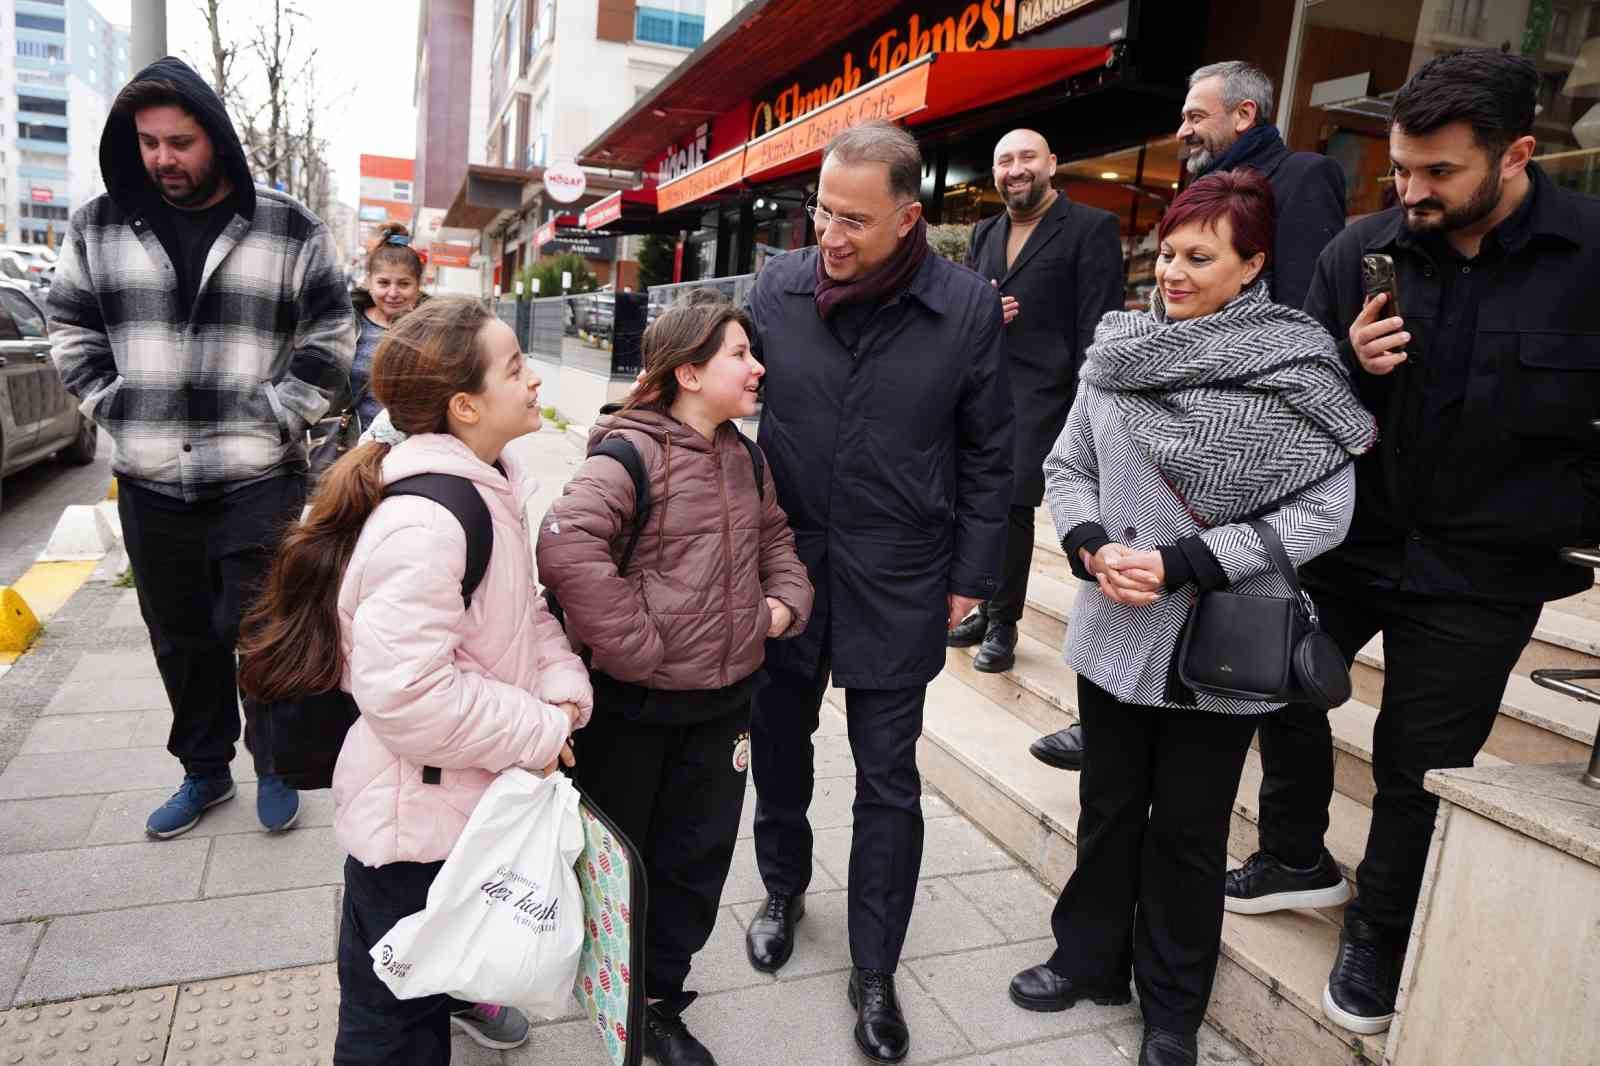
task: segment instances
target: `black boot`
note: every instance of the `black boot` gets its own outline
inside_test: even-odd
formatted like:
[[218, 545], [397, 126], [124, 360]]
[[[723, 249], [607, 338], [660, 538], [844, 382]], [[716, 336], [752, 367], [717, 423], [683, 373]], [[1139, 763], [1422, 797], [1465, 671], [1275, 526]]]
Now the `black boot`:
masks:
[[1396, 937], [1386, 936], [1383, 930], [1358, 916], [1347, 911], [1335, 962], [1324, 990], [1323, 1007], [1326, 1017], [1335, 1024], [1352, 1032], [1370, 1035], [1382, 1032], [1389, 1027], [1394, 1014], [1404, 953], [1403, 941]]
[[790, 895], [769, 893], [761, 910], [748, 926], [746, 938], [747, 955], [753, 967], [760, 972], [774, 973], [788, 961], [793, 952], [795, 928], [805, 913], [805, 894]]
[[1197, 1033], [1181, 1033], [1146, 1025], [1137, 1066], [1196, 1066], [1198, 1060]]
[[1081, 771], [1083, 756], [1083, 739], [1082, 726], [1076, 723], [1066, 728], [1040, 738], [1030, 745], [1029, 751], [1036, 759], [1058, 769]]
[[974, 660], [974, 669], [987, 673], [1000, 673], [1010, 670], [1015, 664], [1015, 654], [1018, 641], [1017, 624], [990, 621], [984, 641]]
[[909, 1031], [896, 995], [894, 975], [880, 971], [856, 968], [852, 970], [847, 992], [849, 1003], [859, 1012], [854, 1036], [859, 1048], [869, 1057], [878, 1062], [893, 1063], [904, 1059], [909, 1049]]
[[644, 1055], [661, 1066], [717, 1066], [715, 1058], [688, 1030], [680, 1015], [697, 997], [697, 993], [686, 992], [647, 1006], [645, 1018], [645, 1038]]
[[960, 648], [974, 646], [983, 641], [988, 630], [988, 621], [984, 606], [981, 605], [948, 632], [946, 642], [948, 647]]

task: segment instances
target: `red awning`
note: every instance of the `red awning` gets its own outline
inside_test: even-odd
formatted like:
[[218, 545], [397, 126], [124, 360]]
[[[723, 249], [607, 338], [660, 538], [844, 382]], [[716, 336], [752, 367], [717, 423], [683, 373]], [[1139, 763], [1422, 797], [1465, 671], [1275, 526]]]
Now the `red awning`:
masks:
[[616, 191], [586, 208], [579, 216], [579, 226], [588, 229], [605, 229], [617, 225], [627, 214], [634, 214], [627, 208], [641, 208], [653, 216], [657, 202], [655, 183], [651, 182], [639, 188]]
[[745, 180], [767, 180], [814, 167], [823, 147], [841, 130], [871, 119], [901, 120], [914, 127], [1033, 93], [1109, 62], [1113, 49], [1100, 47], [932, 53], [746, 144]]

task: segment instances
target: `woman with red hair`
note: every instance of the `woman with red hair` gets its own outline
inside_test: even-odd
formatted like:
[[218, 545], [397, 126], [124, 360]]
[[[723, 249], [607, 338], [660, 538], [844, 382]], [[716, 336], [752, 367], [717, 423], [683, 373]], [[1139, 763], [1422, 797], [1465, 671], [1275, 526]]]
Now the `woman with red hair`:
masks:
[[1262, 519], [1277, 533], [1296, 567], [1341, 542], [1355, 506], [1352, 459], [1375, 444], [1376, 422], [1356, 399], [1329, 333], [1304, 313], [1272, 302], [1264, 276], [1275, 232], [1271, 187], [1253, 170], [1204, 176], [1175, 199], [1158, 229], [1157, 291], [1149, 312], [1110, 312], [1087, 350], [1072, 414], [1045, 465], [1046, 501], [1074, 573], [1085, 582], [1074, 608], [1064, 658], [1078, 675], [1078, 708], [1085, 735], [1077, 866], [1052, 913], [1057, 949], [1048, 961], [1017, 974], [1009, 990], [1015, 1004], [1036, 1011], [1063, 1010], [1084, 998], [1103, 1004], [1128, 1002], [1130, 974], [1137, 983], [1146, 1026], [1140, 1066], [1192, 1066], [1220, 948], [1226, 851], [1232, 804], [1256, 722], [1282, 705], [1195, 693], [1180, 682], [1174, 663], [1180, 634], [1198, 593], [1226, 586], [1239, 593], [1285, 597], [1291, 593], [1248, 520]]

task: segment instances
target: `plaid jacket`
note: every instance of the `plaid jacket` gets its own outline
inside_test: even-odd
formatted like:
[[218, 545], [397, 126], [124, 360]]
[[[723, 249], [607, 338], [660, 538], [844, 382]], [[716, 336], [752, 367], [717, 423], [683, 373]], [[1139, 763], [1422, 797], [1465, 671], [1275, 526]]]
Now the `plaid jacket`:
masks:
[[174, 266], [147, 219], [104, 194], [81, 208], [70, 221], [48, 300], [53, 358], [66, 388], [81, 400], [81, 409], [113, 436], [116, 473], [191, 501], [209, 498], [282, 469], [305, 467], [305, 428], [326, 413], [331, 401], [346, 386], [355, 343], [354, 317], [331, 235], [322, 222], [292, 197], [257, 185], [251, 217], [236, 213], [209, 252], [191, 317], [181, 321]]

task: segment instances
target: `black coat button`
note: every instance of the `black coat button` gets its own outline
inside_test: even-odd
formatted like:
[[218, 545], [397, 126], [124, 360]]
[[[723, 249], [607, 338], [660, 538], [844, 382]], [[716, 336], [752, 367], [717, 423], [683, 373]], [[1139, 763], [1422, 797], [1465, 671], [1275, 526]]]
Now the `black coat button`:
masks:
[[183, 444], [182, 449], [185, 453], [192, 452], [192, 446], [188, 444]]
[[1129, 541], [1131, 541], [1137, 537], [1137, 529], [1129, 525], [1123, 532], [1124, 538]]

